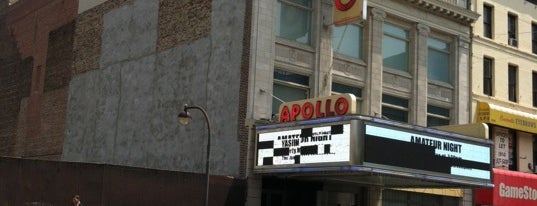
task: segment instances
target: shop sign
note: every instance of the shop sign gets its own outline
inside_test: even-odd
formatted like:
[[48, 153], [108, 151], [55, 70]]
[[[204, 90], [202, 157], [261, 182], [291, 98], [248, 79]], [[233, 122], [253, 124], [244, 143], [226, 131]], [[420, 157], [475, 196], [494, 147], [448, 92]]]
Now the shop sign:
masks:
[[258, 134], [257, 151], [257, 166], [296, 166], [302, 164], [321, 163], [344, 162], [349, 162], [350, 158], [350, 123], [340, 124], [324, 126], [316, 126], [299, 129], [289, 129], [281, 131], [267, 132]]
[[341, 94], [339, 95], [334, 95], [326, 97], [322, 97], [297, 101], [283, 103], [280, 105], [279, 112], [280, 117], [279, 118], [280, 122], [286, 122], [302, 120], [306, 120], [325, 117], [338, 116], [349, 114], [356, 114], [356, 97], [351, 94]]
[[389, 127], [366, 124], [365, 129], [365, 145], [364, 162], [376, 164], [383, 168], [396, 167], [461, 176], [486, 180], [490, 180], [491, 174], [491, 148], [488, 146], [434, 134], [412, 132], [408, 131], [389, 128]]
[[496, 186], [492, 189], [476, 189], [475, 194], [476, 194], [475, 198], [476, 204], [505, 205], [537, 205], [537, 175], [524, 173], [516, 171], [512, 171], [501, 169], [493, 169], [494, 179], [494, 184]]
[[528, 114], [526, 115], [520, 112], [494, 105], [483, 102], [478, 102], [477, 107], [477, 119], [478, 123], [489, 123], [527, 132], [533, 133], [537, 133], [537, 116]]

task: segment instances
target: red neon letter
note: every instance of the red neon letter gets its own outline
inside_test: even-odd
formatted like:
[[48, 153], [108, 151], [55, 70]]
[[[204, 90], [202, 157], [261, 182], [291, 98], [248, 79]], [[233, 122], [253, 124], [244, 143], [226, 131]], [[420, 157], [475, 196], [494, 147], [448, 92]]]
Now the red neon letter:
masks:
[[339, 98], [338, 98], [335, 104], [335, 111], [337, 115], [343, 115], [347, 113], [349, 104], [348, 103], [346, 99], [342, 97], [341, 97]]
[[310, 102], [306, 102], [303, 106], [302, 111], [302, 115], [303, 119], [311, 119], [312, 115], [313, 117], [314, 110], [313, 106]]
[[331, 111], [331, 99], [327, 99], [325, 105], [325, 112], [327, 117], [332, 116], [334, 116], [334, 113], [335, 112]]
[[294, 104], [292, 105], [291, 114], [291, 121], [295, 121], [297, 116], [300, 114], [300, 105], [296, 104]]
[[316, 117], [317, 118], [321, 118], [325, 116], [324, 113], [323, 113], [320, 111], [321, 107], [321, 103], [322, 103], [319, 99], [316, 103], [315, 109]]
[[283, 106], [282, 111], [280, 113], [280, 122], [286, 122], [290, 121], [290, 119], [289, 110], [287, 106]]

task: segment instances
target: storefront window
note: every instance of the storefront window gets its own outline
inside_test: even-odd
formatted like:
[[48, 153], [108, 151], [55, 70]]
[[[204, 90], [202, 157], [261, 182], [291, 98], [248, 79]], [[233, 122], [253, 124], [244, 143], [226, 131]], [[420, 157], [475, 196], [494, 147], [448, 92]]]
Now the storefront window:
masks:
[[536, 165], [537, 161], [537, 134], [533, 134], [533, 145], [532, 143], [533, 151], [533, 162], [530, 168], [531, 169], [533, 173], [537, 173], [537, 169]]
[[516, 153], [517, 148], [516, 146], [517, 142], [516, 135], [516, 131], [512, 130], [509, 130], [509, 170], [516, 171], [518, 170], [517, 165], [518, 161], [517, 163]]
[[404, 191], [392, 190], [383, 190], [382, 197], [382, 205], [385, 206], [429, 206], [438, 205], [436, 206], [445, 205], [454, 206], [459, 205], [459, 198], [446, 196], [435, 195], [423, 193], [408, 192]]
[[269, 177], [263, 177], [262, 183], [261, 206], [282, 206], [305, 205], [317, 205], [317, 191], [322, 190], [322, 183], [306, 181], [299, 181]]

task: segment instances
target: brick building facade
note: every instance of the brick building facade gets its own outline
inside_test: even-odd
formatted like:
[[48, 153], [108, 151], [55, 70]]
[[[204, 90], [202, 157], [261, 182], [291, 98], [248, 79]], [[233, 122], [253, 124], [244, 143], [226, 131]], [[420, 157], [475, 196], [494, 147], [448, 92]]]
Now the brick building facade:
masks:
[[[2, 76], [19, 84], [17, 95], [10, 96], [15, 99], [1, 101], [9, 110], [4, 114], [10, 117], [2, 118], [3, 124], [2, 129], [9, 130], [3, 134], [2, 141], [8, 142], [1, 146], [7, 148], [3, 150], [2, 155], [32, 158], [38, 158], [59, 160], [61, 153], [64, 134], [68, 86], [72, 61], [72, 49], [73, 27], [78, 1], [51, 0], [43, 1], [26, 0], [15, 2], [4, 9], [5, 17], [1, 19], [5, 26], [2, 40], [12, 47], [2, 47], [19, 54], [9, 57], [22, 59], [24, 63], [2, 71], [19, 77]], [[7, 86], [2, 89], [10, 88]]]

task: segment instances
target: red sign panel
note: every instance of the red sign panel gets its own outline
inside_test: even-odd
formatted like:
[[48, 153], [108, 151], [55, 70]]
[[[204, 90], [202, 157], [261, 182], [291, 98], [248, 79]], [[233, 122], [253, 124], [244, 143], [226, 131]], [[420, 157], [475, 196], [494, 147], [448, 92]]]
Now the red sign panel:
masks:
[[475, 204], [486, 205], [502, 206], [525, 205], [537, 205], [537, 175], [500, 169], [493, 169], [494, 189], [475, 189]]

